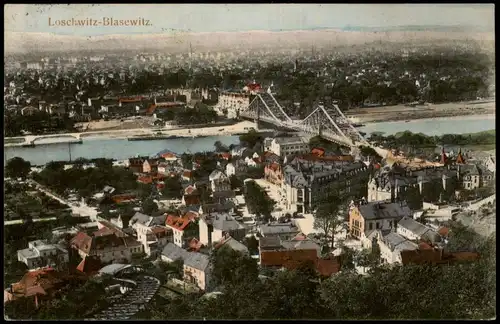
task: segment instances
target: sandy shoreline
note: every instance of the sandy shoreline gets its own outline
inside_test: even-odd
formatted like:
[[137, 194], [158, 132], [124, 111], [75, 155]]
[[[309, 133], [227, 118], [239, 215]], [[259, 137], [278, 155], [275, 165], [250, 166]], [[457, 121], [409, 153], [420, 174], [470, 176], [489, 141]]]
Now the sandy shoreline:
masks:
[[345, 113], [348, 118], [354, 122], [359, 123], [367, 123], [386, 122], [407, 120], [411, 121], [415, 120], [441, 118], [463, 118], [469, 116], [474, 116], [495, 115], [495, 100], [484, 100], [482, 101], [477, 101], [453, 103], [435, 104], [418, 105], [414, 107], [410, 107], [403, 105], [353, 109]]
[[[465, 115], [457, 116], [457, 115], [438, 117], [429, 117], [415, 118], [408, 121], [408, 123], [420, 122], [427, 121], [448, 120], [452, 119], [461, 120], [479, 120], [488, 119], [492, 120], [496, 119], [495, 114], [488, 113], [490, 114], [483, 114]], [[385, 124], [394, 123], [400, 123], [406, 119], [392, 120], [394, 119], [389, 120], [385, 120], [365, 122], [364, 121], [364, 125], [367, 126], [383, 123]]]

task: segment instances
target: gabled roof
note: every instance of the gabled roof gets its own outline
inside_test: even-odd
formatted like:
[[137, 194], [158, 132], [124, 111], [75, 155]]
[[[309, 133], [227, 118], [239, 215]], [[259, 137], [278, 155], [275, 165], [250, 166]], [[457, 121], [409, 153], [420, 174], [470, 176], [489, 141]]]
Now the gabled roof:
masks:
[[178, 260], [184, 260], [187, 256], [189, 252], [181, 248], [173, 243], [168, 243], [163, 249], [161, 254], [166, 257], [170, 259], [175, 261]]
[[184, 265], [190, 267], [197, 269], [197, 270], [206, 271], [209, 265], [210, 261], [208, 256], [197, 252], [190, 252], [184, 261]]
[[170, 227], [180, 231], [184, 231], [189, 225], [193, 221], [187, 218], [184, 218], [172, 215], [168, 215], [166, 219], [166, 221], [165, 226]]
[[398, 223], [398, 227], [402, 227], [408, 230], [417, 235], [421, 236], [423, 235], [427, 232], [433, 230], [428, 227], [420, 223], [409, 217], [405, 216]]

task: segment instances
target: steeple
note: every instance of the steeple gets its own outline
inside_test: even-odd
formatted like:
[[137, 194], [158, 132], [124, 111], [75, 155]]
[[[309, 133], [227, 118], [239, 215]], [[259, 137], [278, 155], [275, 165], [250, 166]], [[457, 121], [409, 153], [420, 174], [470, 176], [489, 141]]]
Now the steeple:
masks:
[[446, 156], [444, 145], [442, 148], [441, 159], [440, 163], [444, 165], [445, 163], [446, 165], [446, 163], [448, 159], [447, 158], [447, 154]]
[[457, 156], [456, 163], [459, 164], [465, 164], [465, 160], [462, 154], [461, 148], [460, 147], [459, 152]]

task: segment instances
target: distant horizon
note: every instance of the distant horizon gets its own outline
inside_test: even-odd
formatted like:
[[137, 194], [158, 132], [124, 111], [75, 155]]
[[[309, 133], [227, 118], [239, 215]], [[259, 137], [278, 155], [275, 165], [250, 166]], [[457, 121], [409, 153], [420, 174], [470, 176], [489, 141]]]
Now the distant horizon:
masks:
[[[460, 31], [483, 32], [494, 32], [494, 4], [351, 4], [183, 4], [100, 4], [88, 5], [82, 4], [60, 5], [9, 5], [4, 6], [5, 19], [4, 24], [4, 32], [38, 33], [60, 35], [85, 36], [184, 33], [225, 33], [260, 31], [274, 32], [324, 30], [331, 30], [381, 32], [394, 30], [402, 31], [406, 28], [415, 31], [430, 29], [456, 29]], [[107, 25], [103, 23], [79, 26], [61, 26], [53, 23], [54, 21], [79, 20], [89, 20], [101, 21], [104, 19], [131, 20], [146, 19], [150, 24], [129, 26]]]
[[353, 32], [357, 31], [364, 32], [414, 32], [437, 31], [449, 32], [449, 29], [457, 29], [454, 31], [463, 32], [494, 32], [480, 26], [446, 25], [400, 25], [390, 26], [370, 27], [348, 25], [341, 27], [313, 27], [301, 29], [275, 29], [271, 30], [261, 29], [213, 31], [197, 31], [174, 29], [158, 32], [148, 32], [148, 33], [137, 31], [138, 32], [116, 33], [109, 33], [86, 35], [81, 35], [70, 32], [53, 32], [49, 31], [45, 32], [35, 31], [10, 31], [6, 30], [5, 33], [47, 34], [66, 36], [97, 37], [103, 36], [122, 36], [131, 35], [154, 34], [184, 33], [189, 34], [218, 33], [237, 33], [260, 32], [270, 32], [274, 33], [285, 32], [316, 31], [320, 31], [335, 30], [347, 32]]

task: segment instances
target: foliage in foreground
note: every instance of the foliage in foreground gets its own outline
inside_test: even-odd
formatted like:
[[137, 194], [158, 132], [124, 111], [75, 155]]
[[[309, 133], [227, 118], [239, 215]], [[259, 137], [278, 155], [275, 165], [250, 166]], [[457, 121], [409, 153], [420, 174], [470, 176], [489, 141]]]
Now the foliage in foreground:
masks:
[[[150, 306], [150, 319], [332, 319], [483, 319], [495, 317], [495, 241], [491, 238], [486, 240], [475, 237], [475, 245], [482, 256], [478, 262], [438, 266], [425, 265], [397, 266], [392, 268], [381, 266], [374, 268], [369, 276], [359, 275], [351, 271], [345, 271], [328, 279], [320, 278], [312, 271], [306, 268], [290, 271], [279, 272], [267, 280], [259, 280], [255, 271], [244, 272], [251, 260], [247, 257], [219, 250], [226, 255], [214, 257], [224, 259], [231, 258], [235, 261], [216, 264], [216, 283], [224, 283], [218, 287], [223, 294], [213, 299], [200, 299], [190, 296], [177, 299], [166, 305]], [[454, 247], [461, 249], [463, 239], [472, 233], [463, 230]], [[236, 278], [235, 273], [245, 277]]]

